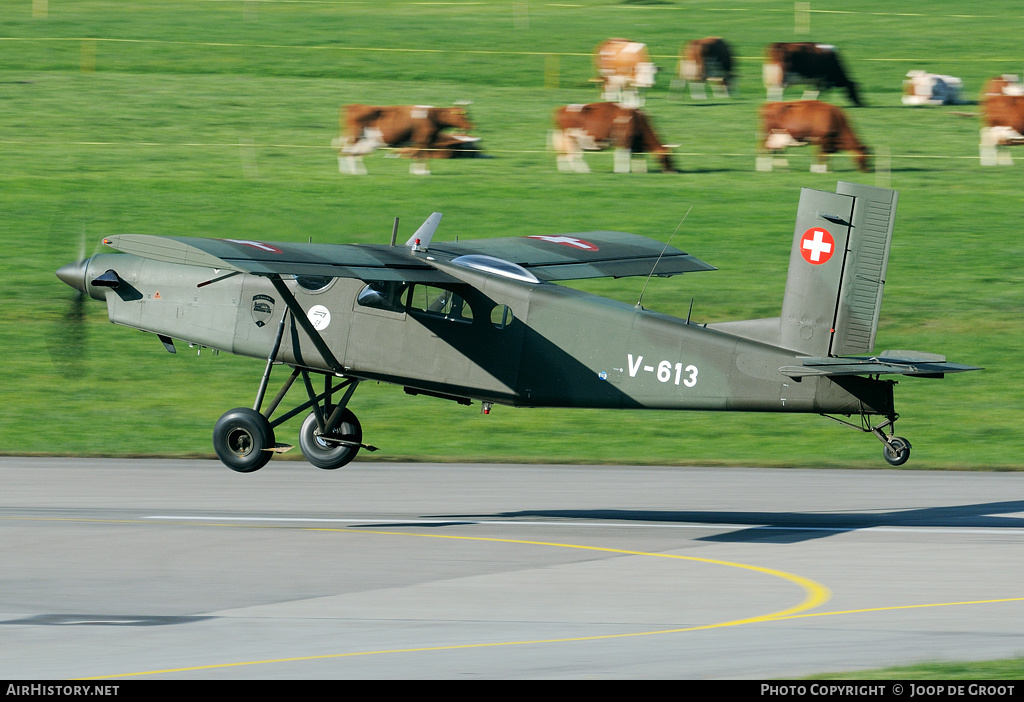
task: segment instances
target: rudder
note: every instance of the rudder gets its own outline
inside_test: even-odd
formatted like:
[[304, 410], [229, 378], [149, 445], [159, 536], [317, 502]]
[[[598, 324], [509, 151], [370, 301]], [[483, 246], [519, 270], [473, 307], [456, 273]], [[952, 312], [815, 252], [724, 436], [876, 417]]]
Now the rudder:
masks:
[[780, 325], [780, 346], [813, 356], [835, 356], [870, 352], [875, 341], [898, 197], [894, 190], [839, 181], [836, 194], [805, 188], [801, 192]]

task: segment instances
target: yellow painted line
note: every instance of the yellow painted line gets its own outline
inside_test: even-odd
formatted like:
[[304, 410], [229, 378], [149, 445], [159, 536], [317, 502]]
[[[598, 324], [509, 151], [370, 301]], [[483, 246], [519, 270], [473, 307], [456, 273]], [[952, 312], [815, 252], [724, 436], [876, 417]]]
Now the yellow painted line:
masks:
[[899, 610], [1015, 602], [1024, 602], [1024, 597], [998, 599], [892, 606], [830, 612], [766, 616], [715, 624], [678, 629], [583, 637], [516, 641], [399, 649], [391, 649], [263, 660], [140, 672], [118, 675], [87, 677], [80, 680], [92, 680], [153, 675], [290, 662], [297, 662], [374, 655], [425, 652], [507, 646], [530, 645], [587, 641], [677, 633], [772, 621], [779, 621], [812, 617], [822, 617]]
[[[706, 558], [554, 542], [451, 535], [319, 527], [292, 527], [214, 522], [165, 522], [184, 526], [200, 526], [293, 529], [319, 531], [477, 541], [564, 548], [647, 557], [665, 558], [725, 566], [761, 573], [793, 582], [806, 591], [805, 601], [788, 609], [764, 615], [729, 621], [689, 627], [615, 634], [426, 647], [387, 649], [227, 663], [80, 678], [86, 680], [138, 677], [164, 674], [228, 668], [378, 655], [579, 642], [673, 634], [777, 621], [931, 608], [1024, 602], [1024, 597], [1019, 597], [901, 605], [822, 612], [808, 612], [830, 600], [831, 593], [827, 587], [807, 578], [783, 571], [752, 565]], [[81, 518], [0, 517], [5, 520], [149, 524], [153, 522], [138, 520], [108, 520]]]
[[[1, 145], [41, 148], [48, 147], [62, 148], [71, 146], [133, 148], [190, 148], [233, 149], [237, 148], [260, 149], [291, 149], [337, 151], [337, 147], [328, 144], [312, 145], [268, 143], [220, 142], [130, 142], [84, 141], [16, 140], [0, 140]], [[754, 158], [757, 152], [740, 153], [734, 152], [718, 152], [710, 153], [679, 151], [671, 151], [672, 156], [681, 158], [692, 157], [704, 159], [713, 158]], [[889, 154], [890, 159], [959, 160], [979, 160], [979, 155], [961, 155]], [[486, 147], [483, 152], [493, 154], [537, 154], [554, 155], [555, 151], [548, 149], [503, 149]], [[586, 156], [600, 159], [613, 156], [611, 149], [601, 152], [588, 151]], [[377, 152], [393, 151], [403, 147], [378, 147]], [[650, 155], [650, 152], [634, 152], [634, 155]]]
[[[803, 589], [806, 593], [803, 601], [792, 607], [764, 615], [697, 626], [650, 631], [576, 637], [399, 649], [391, 649], [263, 660], [148, 671], [81, 678], [87, 680], [133, 677], [277, 663], [333, 659], [360, 656], [508, 646], [516, 646], [591, 641], [679, 633], [737, 626], [788, 618], [822, 605], [830, 599], [831, 593], [827, 587], [810, 579], [790, 573], [765, 567], [707, 558], [565, 543], [501, 538], [369, 530], [360, 529], [246, 524], [215, 522], [183, 522], [163, 521], [162, 524], [240, 528], [295, 529], [310, 531], [427, 538], [511, 544], [561, 548], [646, 557], [662, 558], [723, 566], [759, 573], [789, 581]], [[0, 520], [78, 522], [129, 524], [154, 524], [143, 520], [114, 520], [77, 518], [18, 517], [2, 517]]]
[[15, 42], [78, 42], [87, 41], [116, 44], [153, 44], [160, 45], [228, 48], [243, 48], [284, 49], [310, 51], [346, 51], [447, 54], [533, 56], [546, 56], [550, 55], [591, 57], [591, 52], [512, 51], [459, 49], [446, 48], [442, 49], [385, 47], [353, 47], [322, 45], [303, 46], [260, 43], [214, 42], [203, 42], [168, 40], [94, 37], [0, 37], [0, 41]]
[[792, 619], [870, 613], [887, 611], [959, 606], [1016, 602], [1024, 602], [1024, 597], [1007, 598], [937, 603], [931, 603], [907, 605], [899, 605], [816, 613], [805, 613], [789, 615], [785, 619]]
[[[670, 11], [685, 10], [688, 14], [696, 12], [718, 13], [727, 12], [760, 12], [778, 14], [792, 14], [793, 10], [788, 8], [753, 8], [719, 7], [696, 8], [667, 5], [630, 5], [621, 6], [589, 7], [591, 11], [599, 9], [614, 10], [666, 10]], [[807, 9], [810, 14], [832, 14], [911, 17], [945, 17], [962, 19], [969, 18], [990, 18], [994, 16], [970, 14], [952, 14], [946, 15], [923, 13]], [[367, 0], [196, 0], [200, 2], [256, 4], [304, 4], [327, 5], [363, 5], [378, 4]], [[393, 4], [413, 6], [426, 5], [471, 6], [487, 6], [489, 3], [469, 1], [465, 2], [453, 1], [442, 2], [438, 1], [430, 2], [422, 0], [410, 0], [402, 3], [389, 2]], [[540, 3], [541, 7], [570, 8], [581, 8], [586, 6], [582, 4], [558, 3]]]
[[[157, 45], [247, 49], [254, 48], [305, 51], [354, 51], [361, 52], [486, 55], [535, 57], [548, 56], [591, 57], [593, 52], [525, 51], [443, 48], [438, 49], [403, 47], [392, 47], [313, 45], [309, 46], [235, 42], [212, 42], [101, 37], [21, 37], [1, 36], [0, 42], [93, 42], [115, 44], [152, 44]], [[931, 58], [927, 57], [907, 58], [892, 57], [858, 58], [846, 56], [844, 60], [850, 62], [930, 62], [954, 60], [958, 63], [1002, 63], [1019, 60], [1015, 57], [974, 56]], [[652, 58], [676, 60], [680, 57], [676, 54], [652, 54]], [[762, 61], [764, 56], [736, 56], [738, 60]], [[634, 6], [629, 9], [637, 9], [644, 6]]]
[[310, 531], [333, 531], [355, 533], [368, 533], [380, 535], [409, 536], [444, 539], [479, 541], [563, 548], [648, 557], [674, 559], [723, 566], [756, 572], [790, 581], [804, 589], [807, 594], [804, 601], [794, 607], [767, 615], [747, 619], [675, 630], [668, 630], [656, 632], [644, 632], [640, 634], [623, 634], [597, 638], [612, 638], [678, 631], [688, 631], [720, 627], [784, 617], [819, 606], [830, 599], [831, 594], [827, 587], [807, 578], [786, 572], [759, 566], [699, 557], [563, 543], [483, 537], [435, 534], [420, 534], [412, 533], [339, 528], [309, 527]]

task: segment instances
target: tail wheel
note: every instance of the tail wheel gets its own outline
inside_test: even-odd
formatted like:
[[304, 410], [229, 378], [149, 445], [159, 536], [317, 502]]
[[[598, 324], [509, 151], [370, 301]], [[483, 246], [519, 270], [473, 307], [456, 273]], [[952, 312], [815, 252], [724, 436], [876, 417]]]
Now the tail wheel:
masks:
[[213, 435], [214, 448], [221, 461], [232, 470], [243, 473], [253, 472], [263, 467], [271, 458], [275, 439], [273, 429], [263, 415], [253, 409], [244, 407], [230, 410], [220, 417], [214, 428]]
[[910, 456], [911, 444], [905, 438], [899, 437], [891, 437], [886, 443], [883, 452], [884, 459], [891, 465], [896, 466], [900, 466], [907, 462]]
[[300, 430], [299, 443], [303, 455], [313, 465], [324, 470], [333, 470], [344, 466], [353, 460], [361, 447], [362, 435], [360, 423], [354, 414], [346, 408], [343, 412], [340, 421], [335, 429], [328, 434], [320, 435], [315, 413], [310, 413], [304, 421]]

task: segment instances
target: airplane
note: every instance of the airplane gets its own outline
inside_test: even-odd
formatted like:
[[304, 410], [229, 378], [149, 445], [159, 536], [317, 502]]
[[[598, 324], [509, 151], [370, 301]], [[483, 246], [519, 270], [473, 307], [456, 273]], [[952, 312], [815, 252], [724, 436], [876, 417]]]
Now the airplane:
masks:
[[[213, 446], [223, 464], [243, 474], [263, 468], [275, 453], [293, 448], [276, 442], [275, 428], [305, 411], [298, 442], [305, 459], [321, 469], [337, 469], [349, 463], [361, 449], [378, 450], [363, 441], [361, 424], [348, 405], [361, 382], [378, 381], [402, 386], [409, 393], [480, 405], [486, 415], [495, 404], [510, 406], [816, 413], [879, 438], [886, 462], [897, 467], [909, 460], [911, 442], [895, 434], [894, 380], [881, 378], [890, 375], [932, 378], [979, 368], [947, 362], [943, 356], [909, 350], [873, 354], [898, 197], [894, 190], [839, 181], [835, 192], [802, 188], [780, 317], [701, 324], [559, 285], [558, 281], [627, 276], [668, 276], [716, 269], [683, 251], [648, 237], [621, 232], [599, 231], [437, 243], [432, 240], [443, 215], [433, 212], [402, 247], [397, 244], [397, 218], [389, 244], [310, 244], [127, 234], [106, 237], [102, 243], [120, 253], [101, 253], [58, 269], [56, 276], [82, 294], [107, 303], [109, 321], [155, 334], [169, 353], [175, 351], [173, 339], [266, 361], [253, 405], [229, 410], [214, 424]], [[292, 368], [276, 396], [266, 403], [268, 384], [275, 364]], [[306, 390], [303, 401], [274, 418], [295, 380]]]

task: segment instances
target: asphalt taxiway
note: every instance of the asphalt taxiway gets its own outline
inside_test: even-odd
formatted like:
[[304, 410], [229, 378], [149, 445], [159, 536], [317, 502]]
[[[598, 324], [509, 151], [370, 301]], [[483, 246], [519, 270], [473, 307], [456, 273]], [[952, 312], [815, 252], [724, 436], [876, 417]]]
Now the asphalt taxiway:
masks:
[[320, 471], [302, 462], [274, 461], [256, 474], [237, 474], [212, 461], [0, 457], [2, 560], [0, 571], [0, 677], [7, 679], [136, 678], [152, 679], [353, 678], [775, 678], [939, 660], [983, 660], [1024, 654], [1024, 588], [1019, 569], [1024, 536], [1024, 473], [640, 467], [356, 463], [337, 471]]

